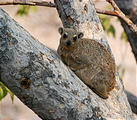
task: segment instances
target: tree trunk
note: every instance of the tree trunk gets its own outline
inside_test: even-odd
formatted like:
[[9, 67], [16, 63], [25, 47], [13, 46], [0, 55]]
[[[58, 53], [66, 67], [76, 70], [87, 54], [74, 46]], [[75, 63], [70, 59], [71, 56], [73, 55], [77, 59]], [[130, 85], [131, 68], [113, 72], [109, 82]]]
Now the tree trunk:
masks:
[[[133, 23], [137, 25], [137, 0], [123, 0], [125, 1], [119, 0], [115, 0], [115, 1], [118, 6], [122, 11], [123, 13], [129, 17], [130, 17], [130, 18], [133, 22]], [[122, 21], [124, 20], [120, 20], [123, 27], [127, 35], [129, 43], [130, 43], [132, 50], [136, 60], [137, 62], [137, 37], [136, 33], [135, 33], [131, 30], [129, 28], [126, 23]]]
[[[130, 120], [134, 120], [134, 118], [126, 96], [124, 92], [123, 84], [119, 77], [117, 72], [116, 81], [117, 81], [115, 89], [111, 92], [109, 98], [105, 100], [99, 97], [82, 82], [70, 69], [66, 67], [58, 57], [56, 52], [44, 46], [35, 39], [26, 31], [21, 27], [12, 19], [0, 8], [0, 80], [25, 104], [37, 114], [37, 115], [44, 120], [107, 120], [111, 119]], [[78, 1], [74, 0], [69, 1], [65, 0], [55, 0], [56, 6], [64, 26], [67, 27], [73, 27], [83, 32], [86, 37], [95, 39], [106, 47], [111, 52], [109, 47], [101, 25], [94, 8], [93, 2], [88, 0], [83, 1], [81, 0]]]

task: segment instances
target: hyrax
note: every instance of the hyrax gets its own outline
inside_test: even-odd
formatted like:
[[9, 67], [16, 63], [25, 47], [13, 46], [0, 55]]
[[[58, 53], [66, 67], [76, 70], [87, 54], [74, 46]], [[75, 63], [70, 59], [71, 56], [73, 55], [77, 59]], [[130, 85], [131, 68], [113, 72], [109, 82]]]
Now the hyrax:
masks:
[[108, 92], [112, 90], [114, 88], [115, 82], [115, 63], [113, 59], [110, 54], [104, 46], [94, 40], [90, 39], [82, 38], [83, 37], [83, 33], [81, 32], [77, 32], [76, 30], [69, 28], [59, 28], [58, 30], [61, 35], [60, 42], [57, 52], [61, 58], [62, 61], [87, 85], [93, 90], [96, 94], [105, 99], [108, 98]]

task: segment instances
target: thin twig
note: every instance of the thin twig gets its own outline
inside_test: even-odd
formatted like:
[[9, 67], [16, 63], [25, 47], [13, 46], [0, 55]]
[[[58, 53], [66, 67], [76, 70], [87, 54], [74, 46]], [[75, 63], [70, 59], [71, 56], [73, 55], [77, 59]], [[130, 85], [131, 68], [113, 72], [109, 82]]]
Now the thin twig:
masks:
[[96, 12], [100, 14], [104, 14], [113, 16], [117, 16], [118, 17], [117, 13], [113, 11], [103, 10], [96, 8]]
[[0, 5], [25, 5], [38, 6], [42, 6], [51, 7], [55, 7], [55, 4], [51, 2], [47, 2], [46, 0], [0, 0]]

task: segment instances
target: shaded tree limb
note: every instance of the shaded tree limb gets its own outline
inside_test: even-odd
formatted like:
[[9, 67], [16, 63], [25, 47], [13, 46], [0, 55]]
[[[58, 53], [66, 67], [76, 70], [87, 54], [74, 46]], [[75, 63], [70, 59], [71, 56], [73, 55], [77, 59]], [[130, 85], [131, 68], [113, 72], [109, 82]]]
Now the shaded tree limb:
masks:
[[132, 110], [136, 115], [137, 113], [137, 97], [133, 95], [133, 94], [128, 91], [125, 91], [125, 92], [127, 95], [128, 100], [130, 104]]
[[[0, 80], [24, 103], [30, 108], [39, 116], [44, 120], [47, 119], [51, 120], [55, 119], [74, 120], [81, 119], [79, 120], [88, 119], [98, 120], [105, 119], [122, 119], [133, 120], [134, 118], [130, 107], [124, 92], [123, 84], [120, 80], [117, 73], [116, 80], [116, 88], [110, 93], [109, 99], [105, 100], [100, 98], [87, 87], [83, 82], [78, 79], [76, 75], [72, 72], [62, 63], [53, 50], [50, 49], [44, 46], [36, 40], [13, 20], [0, 8]], [[85, 2], [76, 1], [56, 0], [56, 5], [60, 16], [64, 26], [67, 27], [73, 27], [78, 30], [83, 31], [86, 37], [95, 39], [106, 47], [111, 54], [111, 51], [107, 42], [103, 29], [94, 9], [93, 2], [87, 0], [85, 4]], [[85, 5], [88, 9], [84, 10]], [[81, 12], [85, 12], [85, 14], [81, 14]]]
[[[123, 1], [119, 0], [115, 0], [116, 3], [121, 10], [125, 15], [129, 16], [134, 23], [135, 24], [137, 25], [137, 1], [135, 0], [125, 0]], [[135, 33], [131, 30], [129, 29], [128, 25], [126, 25], [124, 21], [121, 19], [121, 23], [127, 35], [129, 43], [130, 43], [132, 50], [133, 53], [136, 60], [137, 62], [137, 37], [136, 33]]]

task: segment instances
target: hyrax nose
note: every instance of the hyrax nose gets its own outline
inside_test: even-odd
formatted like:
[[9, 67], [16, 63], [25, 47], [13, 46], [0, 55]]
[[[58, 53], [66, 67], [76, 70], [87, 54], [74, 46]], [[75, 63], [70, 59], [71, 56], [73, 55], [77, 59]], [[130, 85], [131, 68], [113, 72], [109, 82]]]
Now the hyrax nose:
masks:
[[66, 46], [70, 46], [71, 45], [71, 41], [69, 40], [68, 40], [65, 42]]

